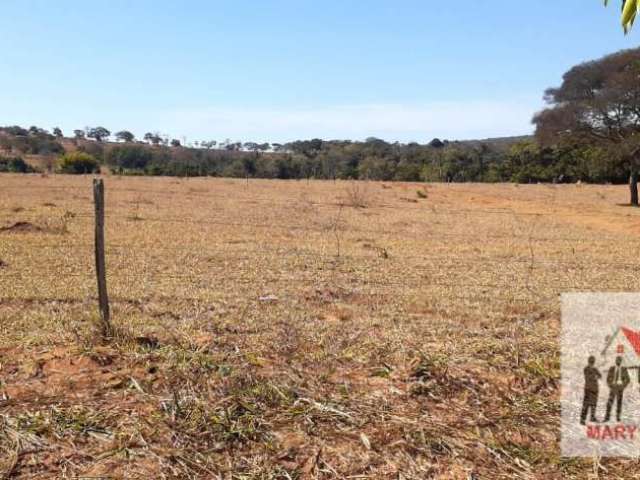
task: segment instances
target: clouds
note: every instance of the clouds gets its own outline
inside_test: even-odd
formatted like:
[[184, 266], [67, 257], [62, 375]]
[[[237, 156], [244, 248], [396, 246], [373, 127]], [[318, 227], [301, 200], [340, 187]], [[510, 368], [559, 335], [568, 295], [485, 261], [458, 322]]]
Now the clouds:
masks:
[[193, 139], [210, 138], [252, 139], [258, 141], [286, 141], [316, 137], [326, 139], [350, 139], [357, 140], [372, 136], [391, 141], [418, 141], [424, 143], [434, 137], [450, 139], [470, 139], [527, 134], [531, 132], [531, 116], [543, 106], [537, 98], [513, 101], [436, 102], [424, 105], [370, 104], [307, 108], [212, 108], [169, 111], [162, 113], [154, 120], [162, 130]]

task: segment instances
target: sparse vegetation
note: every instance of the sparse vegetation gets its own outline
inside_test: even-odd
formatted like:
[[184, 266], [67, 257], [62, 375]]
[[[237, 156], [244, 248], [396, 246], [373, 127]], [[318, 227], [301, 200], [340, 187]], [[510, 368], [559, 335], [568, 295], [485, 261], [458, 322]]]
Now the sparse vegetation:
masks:
[[[640, 12], [640, 0], [540, 2], [468, 2], [2, 2], [0, 12], [3, 51], [0, 102], [3, 117], [28, 124], [0, 126], [0, 480], [560, 480], [640, 479], [639, 458], [612, 458], [611, 453], [631, 453], [640, 432], [629, 420], [637, 419], [639, 339], [630, 314], [616, 330], [584, 319], [559, 297], [566, 292], [631, 292], [639, 285], [638, 234], [640, 207], [640, 47], [621, 51], [571, 67], [559, 81], [557, 66], [615, 42], [607, 29], [594, 28], [608, 3], [622, 6], [621, 27], [628, 34]], [[568, 431], [582, 434], [576, 445], [594, 458], [562, 458], [572, 444]], [[534, 114], [540, 81], [559, 86], [545, 91], [546, 108]], [[578, 332], [564, 322], [570, 317], [594, 332]], [[577, 343], [576, 356], [566, 355], [564, 345]], [[628, 41], [614, 25], [622, 49]]]
[[[79, 176], [24, 177], [0, 176], [5, 217], [0, 222], [0, 316], [0, 472], [22, 479], [94, 476], [142, 478], [393, 478], [514, 478], [584, 478], [594, 470], [591, 462], [561, 462], [558, 455], [559, 293], [570, 289], [626, 290], [637, 277], [634, 219], [640, 212], [615, 205], [626, 198], [625, 186], [498, 185], [428, 185], [429, 202], [406, 203], [424, 185], [368, 182], [368, 190], [376, 199], [363, 209], [343, 205], [348, 182], [286, 182], [254, 179], [248, 189], [244, 180], [107, 177], [107, 264], [115, 337], [105, 345], [96, 329], [90, 180]], [[610, 476], [625, 478], [633, 463], [605, 458], [600, 464]]]

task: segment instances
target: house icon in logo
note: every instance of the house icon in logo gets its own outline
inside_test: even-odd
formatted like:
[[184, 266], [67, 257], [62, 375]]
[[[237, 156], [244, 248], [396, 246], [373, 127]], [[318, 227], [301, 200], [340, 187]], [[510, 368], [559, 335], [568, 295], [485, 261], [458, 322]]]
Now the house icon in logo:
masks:
[[605, 347], [601, 353], [602, 357], [607, 363], [611, 363], [616, 357], [622, 357], [624, 365], [628, 367], [637, 366], [640, 362], [640, 332], [635, 331], [626, 327], [619, 327], [614, 333], [605, 339]]

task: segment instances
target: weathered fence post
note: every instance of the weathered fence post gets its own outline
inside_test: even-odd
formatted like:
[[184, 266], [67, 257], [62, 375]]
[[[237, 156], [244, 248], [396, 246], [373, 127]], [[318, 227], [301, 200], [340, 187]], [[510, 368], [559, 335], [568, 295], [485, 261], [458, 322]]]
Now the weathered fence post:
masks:
[[110, 314], [106, 278], [105, 250], [104, 245], [104, 214], [105, 210], [104, 201], [104, 184], [102, 179], [94, 179], [93, 183], [93, 187], [95, 210], [95, 257], [97, 281], [102, 332], [104, 336], [110, 335], [111, 331]]

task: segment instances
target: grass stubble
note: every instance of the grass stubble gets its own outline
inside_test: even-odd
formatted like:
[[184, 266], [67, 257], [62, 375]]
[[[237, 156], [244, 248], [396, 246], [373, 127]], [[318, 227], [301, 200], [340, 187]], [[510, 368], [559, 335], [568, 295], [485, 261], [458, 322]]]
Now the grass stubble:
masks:
[[638, 462], [619, 460], [567, 460], [559, 454], [559, 293], [570, 291], [632, 291], [637, 289], [640, 212], [617, 205], [625, 195], [624, 187], [573, 185], [426, 185], [372, 182], [355, 185], [348, 182], [106, 177], [108, 284], [116, 333], [105, 343], [95, 329], [97, 313], [93, 267], [91, 181], [90, 177], [1, 175], [0, 186], [0, 478], [107, 478], [336, 479], [628, 478]]

